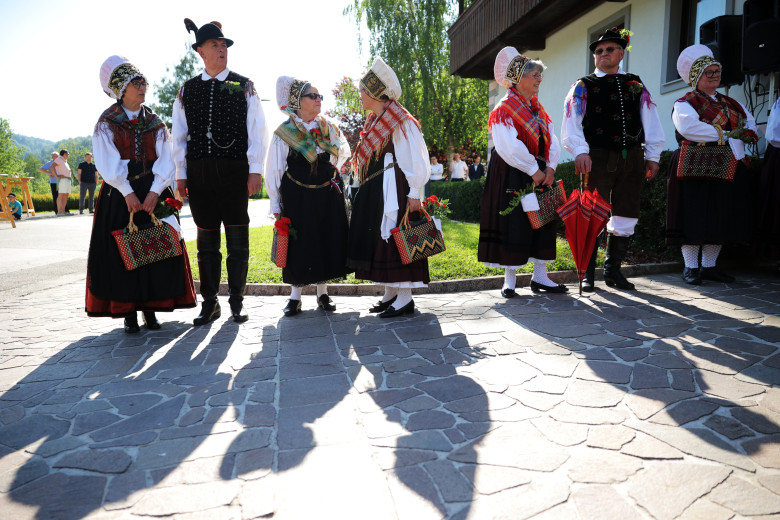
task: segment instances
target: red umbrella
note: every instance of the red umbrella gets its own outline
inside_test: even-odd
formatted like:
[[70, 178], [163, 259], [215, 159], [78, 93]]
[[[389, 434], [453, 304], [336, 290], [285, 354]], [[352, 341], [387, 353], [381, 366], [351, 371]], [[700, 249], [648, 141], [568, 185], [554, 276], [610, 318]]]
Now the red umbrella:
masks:
[[[565, 224], [565, 231], [574, 259], [579, 280], [579, 292], [582, 293], [582, 283], [598, 236], [605, 227], [608, 220], [611, 206], [596, 190], [592, 192], [581, 187], [581, 190], [574, 190], [565, 204], [558, 208], [557, 212]], [[586, 175], [584, 181], [585, 186], [589, 183]]]

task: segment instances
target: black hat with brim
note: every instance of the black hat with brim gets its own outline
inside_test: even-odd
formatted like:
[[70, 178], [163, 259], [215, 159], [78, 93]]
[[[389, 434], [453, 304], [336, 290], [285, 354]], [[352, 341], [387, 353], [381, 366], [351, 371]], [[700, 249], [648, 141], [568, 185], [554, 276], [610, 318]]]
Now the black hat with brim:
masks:
[[196, 33], [196, 42], [192, 45], [192, 49], [195, 50], [207, 41], [211, 39], [221, 39], [225, 41], [228, 47], [232, 46], [234, 42], [224, 36], [220, 27], [214, 23], [209, 23], [205, 24], [195, 31], [193, 26], [195, 25], [189, 19], [185, 19], [185, 25], [187, 29]]
[[613, 41], [617, 43], [624, 49], [626, 48], [628, 44], [627, 40], [622, 37], [619, 33], [611, 29], [607, 29], [599, 38], [599, 39], [591, 43], [589, 47], [591, 52], [594, 52], [596, 47], [602, 42]]

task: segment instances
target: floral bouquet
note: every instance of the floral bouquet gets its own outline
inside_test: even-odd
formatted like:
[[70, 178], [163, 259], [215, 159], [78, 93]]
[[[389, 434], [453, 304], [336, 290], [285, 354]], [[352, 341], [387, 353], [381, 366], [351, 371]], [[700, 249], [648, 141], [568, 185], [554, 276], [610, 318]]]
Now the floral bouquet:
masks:
[[174, 198], [167, 198], [163, 200], [159, 200], [153, 212], [155, 216], [161, 219], [174, 215], [178, 218], [178, 212], [182, 207], [182, 202]]
[[441, 219], [446, 218], [451, 211], [449, 208], [449, 200], [447, 199], [439, 200], [436, 195], [432, 195], [422, 201], [423, 207], [428, 214], [434, 217]]
[[[517, 206], [521, 204], [521, 199], [528, 195], [533, 195], [532, 199], [535, 199], [534, 188], [536, 186], [532, 183], [520, 190], [506, 190], [506, 193], [513, 195], [513, 198], [509, 200], [507, 208], [498, 212], [500, 215], [504, 216], [508, 215], [517, 208]], [[536, 208], [538, 210], [538, 202]], [[529, 208], [530, 210], [534, 208]]]

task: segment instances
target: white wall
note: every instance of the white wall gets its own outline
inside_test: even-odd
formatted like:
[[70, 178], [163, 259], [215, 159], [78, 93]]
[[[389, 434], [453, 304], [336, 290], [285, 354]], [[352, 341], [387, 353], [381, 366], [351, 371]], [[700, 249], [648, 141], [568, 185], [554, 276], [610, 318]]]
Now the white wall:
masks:
[[[588, 30], [629, 6], [628, 27], [634, 34], [631, 40], [632, 49], [623, 61], [627, 71], [639, 75], [655, 101], [665, 133], [667, 150], [677, 148], [671, 116], [674, 101], [685, 94], [689, 88], [680, 82], [671, 83], [671, 91], [661, 94], [664, 64], [663, 59], [666, 49], [664, 38], [667, 20], [667, 0], [632, 0], [625, 3], [605, 3], [548, 37], [545, 51], [528, 51], [528, 57], [542, 60], [547, 67], [539, 96], [540, 101], [552, 118], [559, 138], [565, 98], [572, 84], [579, 78], [589, 73], [586, 60], [589, 55], [588, 44]], [[490, 103], [492, 108], [505, 91], [491, 80], [491, 93], [495, 90], [498, 97], [491, 96]], [[728, 95], [744, 103], [742, 86], [733, 86]], [[744, 0], [735, 0], [734, 14], [741, 14]], [[573, 159], [565, 150], [561, 162]], [[766, 114], [754, 114], [759, 121], [765, 121]]]

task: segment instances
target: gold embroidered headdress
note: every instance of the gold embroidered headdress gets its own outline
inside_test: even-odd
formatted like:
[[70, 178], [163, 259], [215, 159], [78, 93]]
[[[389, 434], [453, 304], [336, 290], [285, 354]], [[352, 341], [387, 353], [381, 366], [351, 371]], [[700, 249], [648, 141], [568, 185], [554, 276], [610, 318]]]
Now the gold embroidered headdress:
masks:
[[381, 57], [377, 57], [374, 61], [371, 67], [360, 81], [360, 87], [368, 92], [371, 97], [375, 99], [380, 99], [382, 95], [386, 95], [389, 99], [396, 100], [401, 96], [402, 90], [396, 74], [384, 61]]

